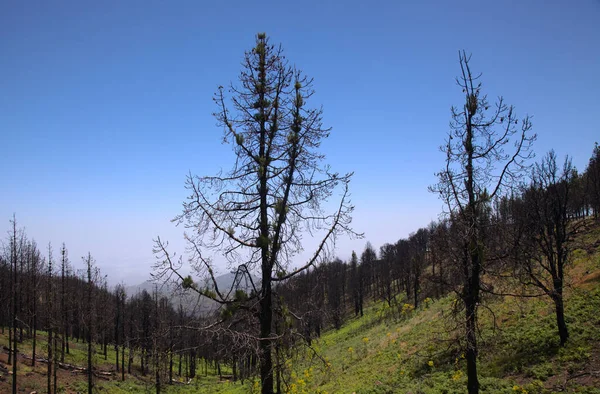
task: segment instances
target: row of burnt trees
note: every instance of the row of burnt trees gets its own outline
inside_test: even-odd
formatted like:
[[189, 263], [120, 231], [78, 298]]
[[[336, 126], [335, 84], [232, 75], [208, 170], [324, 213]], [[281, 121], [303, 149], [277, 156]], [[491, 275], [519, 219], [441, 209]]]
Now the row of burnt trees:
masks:
[[[66, 245], [62, 245], [56, 254], [50, 244], [42, 251], [13, 218], [8, 236], [2, 243], [3, 248], [0, 254], [0, 328], [3, 334], [8, 330], [8, 363], [13, 369], [13, 393], [18, 391], [18, 360], [30, 359], [32, 367], [47, 369], [47, 393], [56, 393], [59, 382], [57, 368], [86, 368], [90, 393], [94, 385], [95, 361], [100, 358], [108, 359], [108, 348], [114, 349], [114, 372], [124, 380], [126, 372], [151, 376], [156, 379], [157, 392], [163, 384], [172, 383], [174, 376], [191, 378], [195, 376], [200, 358], [217, 369], [221, 358], [232, 361], [224, 356], [224, 345], [198, 333], [185, 329], [206, 324], [210, 319], [189, 307], [190, 301], [183, 301], [176, 307], [157, 287], [151, 294], [145, 290], [128, 297], [123, 284], [109, 290], [106, 276], [102, 276], [91, 255], [83, 256], [79, 270], [70, 262]], [[68, 364], [69, 359], [74, 343], [87, 349], [87, 366]], [[20, 348], [24, 340], [31, 340], [32, 354], [21, 355]]]
[[[0, 326], [3, 333], [8, 329], [9, 349], [8, 362], [13, 368], [13, 392], [17, 391], [18, 358], [23, 356], [19, 354], [19, 344], [26, 340], [32, 340], [31, 366], [35, 367], [40, 361], [47, 366], [47, 392], [52, 393], [57, 391], [57, 366], [65, 361], [65, 355], [70, 352], [69, 344], [74, 340], [78, 342], [89, 340], [96, 324], [93, 318], [93, 305], [89, 300], [96, 300], [95, 291], [99, 273], [93, 266], [93, 259], [88, 255], [84, 260], [86, 268], [76, 275], [70, 266], [66, 246], [62, 245], [57, 259], [50, 243], [43, 252], [34, 240], [28, 238], [24, 230], [19, 228], [15, 217], [12, 218], [11, 227], [0, 254]], [[44, 336], [40, 335], [37, 331], [45, 331]]]
[[[429, 228], [420, 229], [405, 239], [401, 239], [395, 243], [382, 245], [378, 254], [369, 242], [359, 257], [354, 251], [348, 263], [338, 259], [319, 265], [277, 288], [277, 293], [283, 296], [287, 305], [297, 314], [307, 317], [301, 319], [303, 332], [306, 339], [320, 336], [321, 330], [326, 327], [340, 328], [346, 319], [352, 316], [361, 317], [364, 313], [364, 305], [370, 301], [383, 301], [391, 308], [401, 307], [399, 301], [410, 302], [416, 307], [425, 298], [446, 293], [443, 277], [443, 266], [432, 261], [429, 241], [432, 232], [436, 230], [436, 225], [432, 224]], [[426, 272], [426, 266], [431, 268]]]

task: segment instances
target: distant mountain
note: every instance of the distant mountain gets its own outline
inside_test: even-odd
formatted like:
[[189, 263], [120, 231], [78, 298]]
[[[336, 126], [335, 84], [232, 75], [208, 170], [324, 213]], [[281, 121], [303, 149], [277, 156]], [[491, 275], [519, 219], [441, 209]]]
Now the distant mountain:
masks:
[[[126, 287], [127, 296], [130, 297], [145, 291], [151, 294], [156, 290], [162, 295], [168, 297], [172, 304], [176, 309], [181, 305], [189, 313], [205, 315], [216, 311], [219, 307], [218, 303], [207, 298], [199, 295], [194, 290], [184, 290], [179, 287], [175, 287], [162, 284], [157, 284], [151, 281], [146, 281], [138, 285]], [[236, 280], [235, 272], [221, 275], [215, 278], [219, 291], [225, 296], [227, 296]], [[253, 288], [251, 281], [247, 278], [238, 278], [231, 292], [230, 297], [234, 294], [236, 289], [241, 289], [247, 292], [251, 292]], [[213, 288], [212, 284], [209, 279], [202, 282], [198, 283], [199, 286]], [[253, 285], [259, 287], [259, 280], [252, 276]]]
[[[224, 274], [217, 277], [215, 279], [220, 292], [223, 293], [230, 291], [232, 285], [236, 279], [236, 272], [229, 272], [231, 273]], [[243, 278], [239, 277], [233, 291], [241, 289], [249, 293], [253, 290], [253, 285], [258, 289], [260, 282], [255, 276], [250, 279], [246, 277]], [[208, 286], [212, 288], [212, 283], [207, 283]]]

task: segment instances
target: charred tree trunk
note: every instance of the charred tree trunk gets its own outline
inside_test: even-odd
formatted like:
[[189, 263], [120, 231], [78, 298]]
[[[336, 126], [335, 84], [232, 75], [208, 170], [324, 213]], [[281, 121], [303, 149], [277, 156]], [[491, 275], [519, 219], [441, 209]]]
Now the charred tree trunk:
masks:
[[567, 341], [569, 337], [569, 332], [565, 320], [564, 309], [564, 305], [562, 293], [562, 286], [559, 293], [558, 290], [553, 298], [555, 306], [556, 316], [557, 325], [560, 339], [560, 345], [563, 346]]
[[465, 357], [467, 364], [467, 377], [468, 381], [467, 386], [469, 394], [477, 394], [479, 391], [479, 385], [477, 371], [477, 349], [476, 326], [476, 318], [475, 320], [476, 309], [470, 298], [465, 300], [466, 322], [466, 335], [467, 347], [465, 353]]
[[122, 348], [121, 357], [121, 376], [123, 382], [125, 379], [125, 347], [123, 344]]
[[53, 352], [53, 363], [54, 367], [53, 368], [53, 393], [57, 394], [57, 373], [58, 367], [57, 369], [58, 363], [58, 339], [59, 339], [57, 335], [54, 336], [53, 347], [54, 347]]
[[173, 381], [173, 358], [174, 340], [173, 335], [172, 320], [169, 324], [169, 335], [170, 339], [169, 350], [169, 384], [171, 385]]
[[61, 298], [60, 303], [62, 324], [61, 325], [62, 334], [61, 353], [61, 362], [64, 363], [65, 357], [65, 352], [69, 353], [68, 352], [68, 322], [66, 306], [65, 301], [66, 296], [65, 281], [66, 268], [67, 260], [67, 253], [66, 248], [64, 242], [61, 249]]
[[36, 361], [37, 332], [37, 298], [38, 276], [37, 272], [38, 268], [38, 260], [39, 256], [36, 250], [33, 251], [34, 255], [32, 260], [33, 286], [33, 329], [32, 352], [32, 368], [33, 366], [35, 369]]
[[480, 263], [478, 250], [472, 251], [470, 256], [470, 266], [465, 266], [466, 284], [464, 291], [465, 316], [466, 330], [466, 346], [465, 357], [467, 364], [467, 376], [468, 382], [467, 386], [469, 394], [475, 394], [479, 393], [479, 384], [477, 372], [477, 363], [478, 349], [476, 333], [477, 329], [477, 303], [479, 302], [480, 282]]
[[272, 298], [270, 282], [270, 269], [269, 271], [265, 271], [266, 275], [263, 275], [263, 296], [260, 302], [261, 309], [260, 314], [260, 332], [262, 340], [260, 342], [260, 350], [261, 354], [260, 363], [260, 373], [262, 385], [261, 394], [273, 394], [273, 377], [272, 346], [271, 342], [268, 338], [271, 336], [272, 313]]

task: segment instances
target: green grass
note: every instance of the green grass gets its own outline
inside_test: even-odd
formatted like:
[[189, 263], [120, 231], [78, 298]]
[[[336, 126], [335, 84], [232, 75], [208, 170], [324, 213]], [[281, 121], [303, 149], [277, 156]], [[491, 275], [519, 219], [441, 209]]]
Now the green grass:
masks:
[[[373, 305], [362, 319], [353, 319], [340, 330], [327, 332], [314, 347], [326, 361], [309, 363], [307, 359], [296, 361], [293, 367], [292, 381], [295, 385], [289, 392], [319, 392], [336, 393], [340, 392], [373, 393], [464, 393], [466, 385], [465, 362], [454, 339], [456, 334], [447, 330], [452, 321], [447, 315], [453, 299], [448, 297], [433, 303], [428, 309], [420, 309], [398, 320], [380, 318], [377, 312], [380, 304]], [[482, 316], [482, 336], [480, 341], [479, 373], [482, 393], [514, 392], [545, 393], [553, 392], [546, 383], [554, 376], [582, 371], [590, 359], [592, 348], [598, 349], [598, 336], [600, 301], [600, 287], [592, 290], [574, 289], [566, 301], [571, 337], [565, 348], [560, 348], [551, 305], [542, 298], [526, 301], [500, 300], [491, 305], [498, 315], [512, 315], [518, 301], [527, 313], [506, 320], [501, 328], [492, 329], [491, 320]], [[574, 382], [569, 389], [592, 393], [600, 392], [594, 387], [579, 387]]]

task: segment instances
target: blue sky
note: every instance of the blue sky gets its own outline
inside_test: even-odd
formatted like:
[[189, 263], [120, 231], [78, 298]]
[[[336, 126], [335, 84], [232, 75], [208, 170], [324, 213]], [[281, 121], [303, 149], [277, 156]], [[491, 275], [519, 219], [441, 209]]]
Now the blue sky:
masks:
[[352, 249], [361, 252], [367, 239], [377, 248], [385, 242], [393, 242], [437, 218], [443, 204], [426, 190], [445, 159], [438, 149], [447, 132], [451, 105], [461, 105], [462, 94], [453, 81], [459, 70], [456, 54], [460, 48], [472, 53], [472, 69], [483, 72], [484, 91], [492, 98], [501, 95], [522, 115], [532, 114], [538, 158], [553, 147], [559, 156], [572, 155], [576, 168], [583, 170], [600, 135], [597, 118], [600, 101], [600, 1], [386, 1], [303, 2], [131, 1], [41, 1], [1, 2], [0, 15], [0, 230], [8, 229], [12, 213], [39, 244], [66, 242], [73, 264], [81, 266], [80, 257], [90, 251], [111, 282], [137, 283], [146, 279], [152, 263], [152, 238], [160, 235], [181, 249], [182, 231], [169, 222], [179, 211], [187, 192], [183, 188], [186, 173], [209, 175], [233, 163], [229, 146], [221, 144], [222, 130], [214, 125], [212, 96], [217, 87], [236, 80], [244, 51], [252, 47], [255, 33], [265, 31], [275, 43], [282, 43], [289, 60], [315, 79], [316, 94], [311, 104], [323, 106], [325, 125], [333, 127], [331, 137], [322, 145], [328, 161], [337, 172], [355, 171], [351, 189], [355, 205], [354, 228], [365, 233], [365, 240], [339, 240], [339, 256], [348, 258]]

